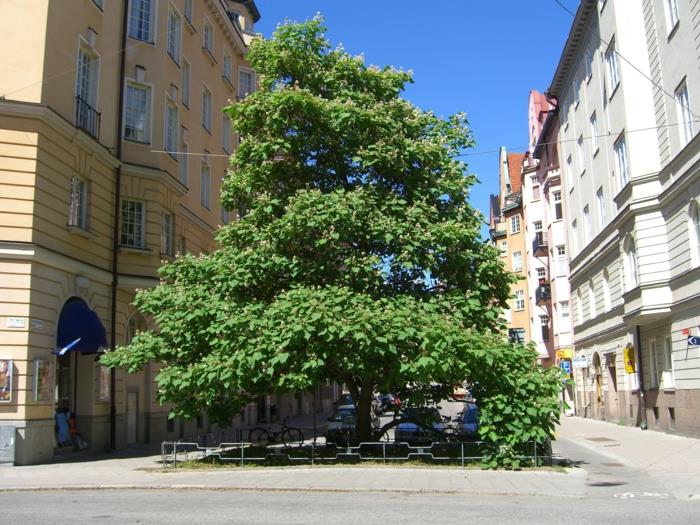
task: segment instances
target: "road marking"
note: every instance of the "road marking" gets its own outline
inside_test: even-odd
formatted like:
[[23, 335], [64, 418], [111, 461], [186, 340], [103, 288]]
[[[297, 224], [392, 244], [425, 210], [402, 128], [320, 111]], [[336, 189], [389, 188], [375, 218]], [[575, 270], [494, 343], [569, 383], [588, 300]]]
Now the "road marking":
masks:
[[626, 492], [622, 493], [618, 493], [614, 494], [614, 497], [620, 499], [632, 499], [638, 496], [643, 497], [667, 499], [670, 495], [665, 493], [649, 492], [644, 492], [640, 494], [636, 494], [631, 492]]

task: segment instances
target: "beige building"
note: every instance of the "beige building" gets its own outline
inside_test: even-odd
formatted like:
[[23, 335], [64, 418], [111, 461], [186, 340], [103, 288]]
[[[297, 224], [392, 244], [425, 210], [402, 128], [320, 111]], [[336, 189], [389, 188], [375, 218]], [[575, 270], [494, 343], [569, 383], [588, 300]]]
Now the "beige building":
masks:
[[511, 286], [512, 297], [509, 302], [510, 309], [505, 312], [511, 341], [526, 342], [531, 341], [530, 324], [530, 311], [528, 295], [525, 241], [525, 230], [521, 186], [521, 173], [523, 161], [526, 156], [522, 153], [509, 153], [502, 147], [499, 154], [499, 195], [491, 195], [490, 216], [490, 233], [492, 241], [500, 250], [507, 270], [515, 274], [520, 280]]
[[[220, 108], [255, 89], [255, 76], [244, 59], [259, 13], [253, 0], [74, 0], [69, 4], [56, 0], [5, 0], [0, 8], [4, 51], [0, 59], [0, 386], [0, 460], [24, 464], [50, 461], [61, 448], [55, 429], [69, 420], [90, 449], [98, 450], [206, 434], [211, 428], [204, 416], [188, 422], [167, 419], [167, 409], [156, 403], [155, 366], [133, 375], [103, 368], [95, 358], [100, 349], [128, 342], [135, 332], [149, 325], [131, 306], [136, 289], [157, 285], [156, 268], [179, 252], [200, 252], [214, 249], [213, 232], [229, 218], [219, 203], [219, 190], [236, 138]], [[250, 406], [233, 423], [240, 424], [280, 414], [309, 410], [309, 400], [287, 396], [270, 396]]]

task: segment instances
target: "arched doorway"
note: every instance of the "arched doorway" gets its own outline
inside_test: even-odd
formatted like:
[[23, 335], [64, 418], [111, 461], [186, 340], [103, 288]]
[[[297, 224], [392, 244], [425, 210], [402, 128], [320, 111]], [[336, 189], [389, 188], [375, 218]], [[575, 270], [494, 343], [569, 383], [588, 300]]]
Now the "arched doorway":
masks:
[[594, 417], [599, 418], [603, 418], [604, 404], [603, 382], [601, 360], [598, 352], [595, 352], [593, 356], [593, 364], [595, 377], [594, 382], [595, 391], [594, 392]]

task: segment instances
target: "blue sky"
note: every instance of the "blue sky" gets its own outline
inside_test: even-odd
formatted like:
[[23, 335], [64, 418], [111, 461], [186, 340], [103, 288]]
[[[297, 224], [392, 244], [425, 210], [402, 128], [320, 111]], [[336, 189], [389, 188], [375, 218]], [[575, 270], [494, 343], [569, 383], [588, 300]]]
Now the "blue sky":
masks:
[[[476, 146], [470, 153], [488, 152], [504, 145], [512, 151], [524, 151], [527, 144], [527, 107], [529, 90], [545, 90], [551, 80], [573, 19], [553, 0], [496, 0], [488, 1], [466, 0], [433, 0], [429, 2], [408, 0], [255, 0], [262, 16], [255, 29], [269, 38], [277, 25], [286, 19], [302, 21], [319, 12], [324, 16], [332, 46], [340, 43], [352, 54], [364, 53], [366, 64], [389, 65], [413, 70], [415, 83], [407, 88], [405, 96], [421, 108], [430, 109], [443, 116], [463, 111], [467, 114], [476, 140]], [[466, 156], [470, 172], [476, 173], [481, 181], [472, 191], [472, 203], [488, 216], [488, 195], [498, 191], [498, 157], [496, 152]], [[575, 0], [561, 0], [573, 12], [579, 3]]]

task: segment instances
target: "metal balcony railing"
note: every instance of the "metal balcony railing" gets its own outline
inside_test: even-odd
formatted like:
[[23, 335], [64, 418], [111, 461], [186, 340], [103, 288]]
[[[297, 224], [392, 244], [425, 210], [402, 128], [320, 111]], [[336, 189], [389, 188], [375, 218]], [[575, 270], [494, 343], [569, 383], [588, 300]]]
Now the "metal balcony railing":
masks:
[[541, 284], [536, 288], [535, 292], [536, 304], [540, 306], [545, 305], [551, 300], [551, 286], [548, 284]]
[[522, 196], [520, 192], [516, 193], [512, 193], [505, 195], [504, 202], [502, 208], [503, 213], [508, 210], [516, 208], [520, 206], [522, 202]]
[[101, 115], [99, 112], [79, 96], [76, 96], [76, 106], [75, 125], [90, 135], [97, 140], [99, 140], [100, 121]]
[[546, 256], [548, 249], [547, 241], [545, 237], [543, 232], [537, 232], [536, 231], [532, 247], [534, 256]]

